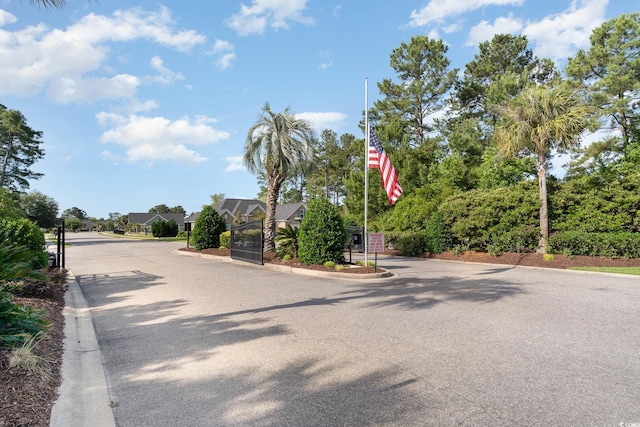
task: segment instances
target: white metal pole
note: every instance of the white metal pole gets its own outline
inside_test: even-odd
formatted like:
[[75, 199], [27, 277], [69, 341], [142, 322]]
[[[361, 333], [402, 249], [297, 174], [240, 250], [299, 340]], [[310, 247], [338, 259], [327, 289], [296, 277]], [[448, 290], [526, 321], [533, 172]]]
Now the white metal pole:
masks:
[[364, 207], [364, 232], [363, 234], [365, 267], [368, 266], [368, 231], [367, 227], [368, 215], [368, 190], [369, 158], [369, 133], [370, 135], [368, 117], [368, 76], [365, 79], [365, 172]]

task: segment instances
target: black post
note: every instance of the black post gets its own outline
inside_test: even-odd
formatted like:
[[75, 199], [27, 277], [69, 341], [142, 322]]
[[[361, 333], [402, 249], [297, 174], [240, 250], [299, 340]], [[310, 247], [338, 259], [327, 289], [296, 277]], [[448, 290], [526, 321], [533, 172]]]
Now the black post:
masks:
[[375, 252], [374, 265], [374, 272], [377, 272], [377, 254], [379, 253]]
[[56, 265], [59, 269], [60, 268], [61, 256], [61, 239], [62, 237], [61, 234], [62, 233], [61, 228], [63, 227], [57, 226], [56, 231], [57, 229], [57, 237], [56, 235], [57, 240], [56, 261]]
[[65, 222], [63, 218], [62, 223], [62, 253], [61, 268], [65, 268]]

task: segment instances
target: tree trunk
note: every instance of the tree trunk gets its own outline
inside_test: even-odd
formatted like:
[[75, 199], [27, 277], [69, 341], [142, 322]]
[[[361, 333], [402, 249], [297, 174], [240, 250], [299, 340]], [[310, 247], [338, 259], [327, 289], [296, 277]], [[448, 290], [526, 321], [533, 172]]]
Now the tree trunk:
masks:
[[13, 137], [10, 132], [7, 138], [7, 146], [5, 155], [3, 161], [2, 168], [0, 176], [0, 188], [4, 188], [6, 176], [6, 172], [8, 167], [8, 163], [10, 158], [13, 147]]
[[280, 188], [284, 180], [276, 174], [266, 176], [268, 177], [267, 187], [267, 198], [264, 237], [264, 252], [275, 252], [275, 244], [276, 222], [275, 214]]
[[540, 212], [539, 211], [540, 229], [541, 237], [538, 244], [537, 252], [544, 254], [546, 253], [547, 243], [549, 235], [548, 220], [547, 186], [546, 181], [547, 167], [546, 156], [544, 152], [539, 152], [538, 155], [537, 168], [539, 184]]

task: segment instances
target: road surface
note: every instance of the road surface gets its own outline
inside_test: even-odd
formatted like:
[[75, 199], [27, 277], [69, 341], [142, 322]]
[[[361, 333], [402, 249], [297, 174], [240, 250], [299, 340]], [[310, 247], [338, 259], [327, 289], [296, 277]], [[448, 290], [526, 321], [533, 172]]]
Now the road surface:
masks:
[[368, 281], [341, 280], [281, 273], [254, 266], [176, 255], [177, 243], [115, 239], [89, 233], [68, 234], [67, 261], [91, 310], [107, 376], [115, 420], [118, 426], [515, 426], [601, 426], [640, 425], [640, 277], [403, 258], [379, 258], [379, 265], [392, 271], [395, 277]]

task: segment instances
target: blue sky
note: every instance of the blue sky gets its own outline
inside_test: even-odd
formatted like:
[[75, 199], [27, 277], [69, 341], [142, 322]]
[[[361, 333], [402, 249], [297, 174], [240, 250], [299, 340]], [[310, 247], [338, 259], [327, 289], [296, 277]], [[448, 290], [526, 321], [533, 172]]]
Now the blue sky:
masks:
[[591, 30], [610, 18], [636, 11], [631, 0], [406, 0], [395, 2], [304, 0], [262, 0], [189, 2], [181, 1], [146, 2], [142, 5], [120, 0], [68, 0], [64, 10], [47, 10], [30, 4], [29, 0], [0, 0], [0, 103], [24, 113], [30, 127], [44, 132], [45, 158], [33, 166], [46, 176], [31, 183], [31, 189], [40, 191], [59, 202], [60, 211], [75, 206], [100, 219], [111, 213], [145, 212], [157, 204], [182, 205], [188, 214], [209, 203], [211, 194], [220, 193], [236, 198], [254, 198], [258, 191], [256, 178], [242, 167], [241, 158], [248, 128], [257, 120], [262, 105], [268, 101], [276, 112], [290, 106], [293, 112], [311, 121], [319, 132], [326, 128], [363, 137], [358, 126], [364, 106], [364, 80], [369, 81], [369, 106], [379, 95], [376, 83], [395, 76], [388, 62], [392, 50], [418, 34], [446, 41], [453, 67], [462, 68], [477, 52], [477, 45], [499, 33], [526, 34], [537, 56], [553, 58], [561, 68], [579, 48], [588, 48]]

